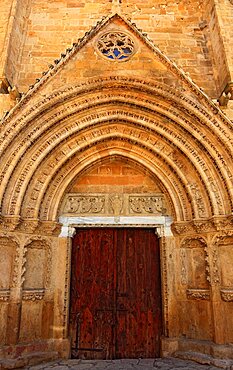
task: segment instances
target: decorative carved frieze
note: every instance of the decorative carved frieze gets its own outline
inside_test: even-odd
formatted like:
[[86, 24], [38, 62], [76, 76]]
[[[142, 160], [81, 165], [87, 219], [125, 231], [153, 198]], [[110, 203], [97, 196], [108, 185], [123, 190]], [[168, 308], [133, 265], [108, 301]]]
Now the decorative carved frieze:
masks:
[[198, 210], [198, 214], [200, 218], [204, 218], [208, 215], [207, 214], [204, 201], [203, 198], [202, 193], [197, 184], [195, 183], [190, 185], [190, 188], [193, 194], [193, 199], [194, 197], [195, 204]]
[[220, 280], [218, 264], [218, 252], [216, 247], [215, 246], [212, 250], [212, 281], [215, 285], [219, 284]]
[[210, 291], [206, 289], [187, 289], [186, 294], [187, 294], [187, 298], [191, 300], [210, 300]]
[[64, 210], [65, 213], [80, 214], [97, 214], [104, 213], [105, 209], [105, 197], [101, 195], [85, 196], [72, 194], [74, 195], [68, 195], [65, 205]]
[[233, 289], [221, 289], [220, 292], [222, 300], [226, 302], [233, 302]]
[[136, 194], [132, 195], [124, 194], [92, 194], [85, 196], [78, 194], [68, 194], [65, 199], [63, 204], [61, 214], [74, 214], [78, 215], [93, 214], [118, 215], [122, 214], [129, 215], [164, 215], [166, 211], [165, 204], [165, 200], [163, 194], [152, 194], [148, 195]]
[[44, 298], [45, 290], [43, 289], [34, 289], [36, 290], [31, 289], [29, 290], [24, 290], [22, 295], [22, 299], [25, 301], [38, 301], [43, 299]]
[[181, 248], [180, 250], [180, 254], [181, 270], [181, 283], [182, 285], [186, 285], [188, 283], [187, 272], [187, 259], [186, 252], [184, 248]]
[[129, 199], [129, 212], [135, 214], [164, 214], [166, 210], [165, 211], [164, 204], [164, 198], [165, 197], [161, 196], [156, 195], [158, 196], [130, 196]]
[[8, 215], [3, 218], [3, 228], [9, 231], [13, 231], [17, 228], [20, 223], [21, 219], [20, 216]]
[[0, 302], [5, 302], [9, 301], [10, 294], [10, 290], [0, 290]]
[[228, 231], [231, 235], [231, 233], [233, 222], [233, 217], [231, 214], [230, 216], [220, 217], [215, 217], [203, 220], [195, 220], [188, 222], [176, 222], [172, 224], [172, 229], [175, 235], [176, 234], [181, 235], [197, 233], [201, 233], [216, 232], [221, 230], [224, 231], [224, 237]]

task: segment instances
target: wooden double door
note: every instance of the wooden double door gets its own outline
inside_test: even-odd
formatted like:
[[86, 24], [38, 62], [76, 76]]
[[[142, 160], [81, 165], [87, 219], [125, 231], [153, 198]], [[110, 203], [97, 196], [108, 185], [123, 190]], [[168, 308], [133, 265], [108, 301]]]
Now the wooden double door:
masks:
[[158, 240], [153, 230], [144, 228], [95, 228], [91, 229], [78, 229], [73, 241], [72, 256], [70, 321], [70, 331], [72, 343], [72, 358], [100, 359], [127, 358], [142, 358], [159, 357], [160, 351], [161, 321], [161, 295], [159, 249]]

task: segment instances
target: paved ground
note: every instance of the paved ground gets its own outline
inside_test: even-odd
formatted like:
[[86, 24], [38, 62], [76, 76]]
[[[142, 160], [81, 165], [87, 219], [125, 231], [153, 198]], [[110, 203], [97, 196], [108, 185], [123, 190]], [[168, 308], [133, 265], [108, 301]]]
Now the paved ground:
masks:
[[156, 369], [165, 370], [185, 370], [183, 369], [192, 370], [215, 370], [220, 368], [212, 366], [205, 365], [201, 365], [191, 361], [169, 358], [164, 359], [144, 359], [126, 360], [128, 359], [120, 360], [113, 360], [99, 361], [91, 360], [93, 361], [85, 360], [63, 360], [35, 366], [27, 367], [24, 369], [39, 370], [49, 369], [52, 370], [152, 370]]

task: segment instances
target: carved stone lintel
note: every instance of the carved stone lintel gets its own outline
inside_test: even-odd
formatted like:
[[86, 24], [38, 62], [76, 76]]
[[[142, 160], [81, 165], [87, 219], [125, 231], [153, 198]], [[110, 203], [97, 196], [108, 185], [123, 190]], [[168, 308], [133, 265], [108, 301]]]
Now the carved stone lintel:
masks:
[[129, 215], [149, 215], [153, 216], [158, 215], [163, 215], [166, 213], [165, 202], [163, 194], [115, 194], [91, 194], [83, 196], [84, 195], [72, 193], [66, 196], [61, 213], [63, 214], [90, 215], [94, 215], [101, 214], [118, 216], [122, 214]]
[[187, 289], [186, 294], [187, 294], [187, 298], [193, 300], [209, 300], [210, 298], [210, 291], [207, 289]]
[[42, 300], [44, 296], [45, 292], [45, 290], [43, 289], [31, 289], [29, 290], [24, 290], [23, 292], [22, 299], [25, 301], [35, 301]]
[[221, 289], [220, 291], [222, 300], [226, 302], [233, 302], [233, 290], [231, 289]]
[[0, 302], [5, 302], [9, 301], [10, 294], [10, 290], [0, 290]]

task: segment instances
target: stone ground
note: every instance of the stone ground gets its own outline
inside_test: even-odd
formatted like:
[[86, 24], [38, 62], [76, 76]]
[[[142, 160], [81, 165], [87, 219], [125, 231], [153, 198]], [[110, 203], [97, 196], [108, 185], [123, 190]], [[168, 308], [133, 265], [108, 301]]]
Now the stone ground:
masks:
[[192, 361], [183, 360], [172, 358], [166, 358], [164, 359], [137, 359], [110, 360], [102, 361], [104, 360], [63, 360], [46, 363], [34, 366], [26, 367], [23, 369], [38, 370], [44, 370], [48, 369], [53, 370], [115, 370], [151, 370], [155, 369], [166, 370], [182, 370], [186, 369], [191, 370], [215, 370], [220, 369], [213, 366], [205, 365], [201, 365], [196, 363]]

